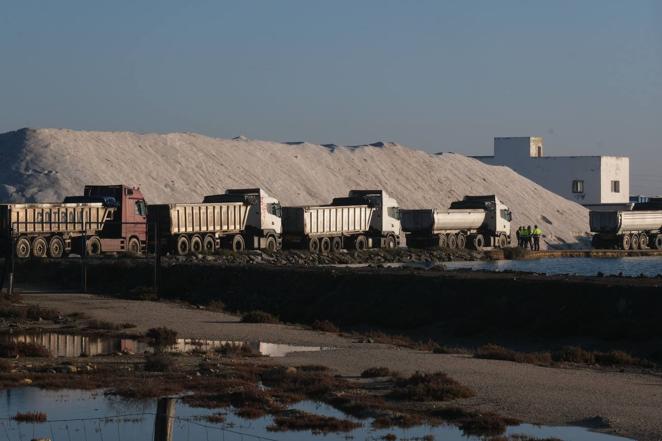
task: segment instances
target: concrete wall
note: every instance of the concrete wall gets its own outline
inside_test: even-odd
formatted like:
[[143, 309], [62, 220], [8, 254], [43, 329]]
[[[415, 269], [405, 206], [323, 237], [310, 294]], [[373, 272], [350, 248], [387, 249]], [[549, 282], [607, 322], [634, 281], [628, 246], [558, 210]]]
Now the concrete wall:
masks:
[[[542, 137], [510, 137], [506, 138], [494, 138], [494, 157], [475, 157], [488, 164], [506, 166], [553, 192], [583, 205], [610, 203], [626, 203], [629, 199], [629, 157], [593, 156], [544, 157]], [[584, 189], [582, 193], [573, 193], [573, 181], [583, 181]], [[612, 192], [612, 181], [620, 181], [620, 193]]]

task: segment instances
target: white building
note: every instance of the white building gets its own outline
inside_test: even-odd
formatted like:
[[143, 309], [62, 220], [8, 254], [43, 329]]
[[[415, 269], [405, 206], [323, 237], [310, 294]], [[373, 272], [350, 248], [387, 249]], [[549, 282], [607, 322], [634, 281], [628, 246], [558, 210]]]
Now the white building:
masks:
[[506, 166], [546, 188], [560, 195], [583, 205], [612, 204], [625, 204], [629, 202], [629, 158], [610, 156], [588, 156], [544, 157], [543, 137], [496, 137], [494, 141], [494, 155], [474, 157], [488, 164]]

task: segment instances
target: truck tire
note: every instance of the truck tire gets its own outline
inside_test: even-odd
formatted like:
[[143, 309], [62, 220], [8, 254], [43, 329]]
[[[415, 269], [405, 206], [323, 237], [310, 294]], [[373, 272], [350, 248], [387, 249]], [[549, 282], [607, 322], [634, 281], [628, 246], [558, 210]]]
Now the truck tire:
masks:
[[198, 235], [193, 235], [190, 241], [190, 244], [191, 252], [196, 254], [200, 254], [204, 251], [202, 238]]
[[240, 234], [238, 234], [233, 237], [232, 242], [232, 250], [236, 252], [243, 251], [244, 251], [245, 247], [245, 242], [243, 238]]
[[654, 244], [656, 249], [661, 250], [662, 248], [662, 234], [658, 234], [655, 239], [655, 243]]
[[647, 234], [643, 233], [642, 232], [639, 236], [639, 248], [643, 250], [649, 248], [649, 238]]
[[59, 258], [63, 257], [64, 253], [64, 242], [62, 238], [58, 236], [54, 236], [50, 238], [48, 249], [48, 253], [50, 257], [55, 258]]
[[479, 251], [483, 249], [485, 245], [485, 240], [482, 234], [477, 234], [473, 239], [473, 245], [474, 249], [479, 250]]
[[266, 240], [265, 249], [270, 252], [274, 252], [277, 251], [278, 247], [275, 237], [271, 236], [269, 236]]
[[497, 246], [502, 249], [507, 247], [508, 245], [508, 238], [505, 234], [501, 234], [497, 239]]
[[631, 237], [631, 247], [629, 247], [633, 250], [638, 250], [640, 245], [639, 236], [638, 234], [632, 234]]
[[339, 237], [333, 237], [331, 241], [331, 248], [332, 252], [339, 252], [342, 248], [342, 239]]
[[320, 241], [320, 249], [321, 253], [326, 255], [330, 252], [331, 248], [331, 240], [327, 237], [323, 237]]
[[308, 249], [310, 253], [318, 254], [320, 247], [320, 243], [318, 238], [316, 237], [310, 237], [308, 241]]
[[207, 254], [212, 254], [214, 253], [216, 248], [214, 235], [208, 234], [204, 237], [203, 242], [203, 252]]
[[141, 251], [141, 246], [140, 242], [137, 238], [133, 237], [132, 236], [129, 240], [126, 248], [127, 252], [131, 255], [136, 256], [140, 255]]
[[439, 249], [440, 248], [446, 248], [448, 247], [448, 243], [447, 236], [444, 234], [439, 234], [437, 240]]
[[185, 256], [189, 254], [190, 248], [190, 244], [188, 239], [185, 235], [181, 235], [177, 238], [176, 245], [176, 251], [177, 255], [181, 256]]
[[32, 243], [32, 256], [39, 258], [43, 258], [47, 257], [48, 244], [45, 238], [39, 236], [34, 239]]
[[466, 235], [462, 233], [460, 233], [459, 232], [457, 241], [458, 247], [458, 249], [466, 249], [468, 240]]
[[25, 237], [19, 237], [16, 242], [15, 249], [16, 257], [21, 258], [29, 258], [31, 250], [31, 245], [29, 240]]
[[362, 251], [367, 249], [367, 245], [368, 245], [366, 236], [362, 235], [360, 235], [355, 239], [354, 248], [358, 251]]
[[630, 250], [631, 244], [631, 236], [626, 234], [622, 236], [620, 242], [620, 248], [627, 251], [628, 250]]
[[102, 253], [101, 243], [100, 239], [96, 236], [92, 236], [87, 240], [86, 247], [86, 256], [98, 256]]
[[397, 246], [395, 237], [392, 235], [388, 235], [385, 241], [385, 248], [390, 249], [395, 249], [396, 247]]
[[591, 240], [591, 245], [593, 249], [601, 249], [603, 246], [603, 242], [600, 236], [598, 235], [594, 235]]
[[457, 248], [457, 237], [453, 234], [449, 234], [447, 240], [447, 248], [453, 250]]

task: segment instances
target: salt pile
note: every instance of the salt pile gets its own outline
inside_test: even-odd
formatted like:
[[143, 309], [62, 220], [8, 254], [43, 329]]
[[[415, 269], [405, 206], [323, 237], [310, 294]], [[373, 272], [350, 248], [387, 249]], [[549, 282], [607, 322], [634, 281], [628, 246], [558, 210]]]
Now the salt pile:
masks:
[[333, 197], [344, 195], [352, 188], [382, 188], [397, 199], [403, 208], [443, 208], [466, 195], [495, 194], [514, 211], [514, 225], [541, 225], [549, 243], [573, 243], [588, 230], [588, 210], [545, 189], [505, 167], [490, 166], [459, 154], [434, 155], [393, 143], [380, 143], [348, 147], [331, 144], [320, 145], [303, 142], [287, 143], [253, 140], [242, 136], [234, 139], [218, 139], [190, 133], [156, 134], [80, 131], [61, 129], [22, 129], [0, 135], [0, 153], [2, 157], [0, 168], [0, 201], [59, 201], [66, 195], [81, 194], [85, 184], [126, 184], [140, 187], [149, 203], [200, 201], [203, 195], [223, 192], [225, 188], [261, 187], [287, 205], [328, 203]]

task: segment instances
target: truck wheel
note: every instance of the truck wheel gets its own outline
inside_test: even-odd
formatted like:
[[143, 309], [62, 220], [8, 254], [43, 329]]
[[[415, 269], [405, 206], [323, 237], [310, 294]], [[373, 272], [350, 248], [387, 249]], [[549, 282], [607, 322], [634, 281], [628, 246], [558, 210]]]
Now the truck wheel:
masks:
[[99, 256], [102, 252], [100, 239], [96, 236], [92, 236], [87, 240], [86, 247], [86, 254], [89, 256]]
[[209, 234], [204, 237], [203, 242], [203, 251], [208, 254], [210, 254], [214, 253], [216, 247], [215, 244], [215, 240], [213, 236], [214, 235]]
[[473, 241], [473, 245], [476, 250], [481, 250], [484, 248], [485, 244], [485, 240], [482, 234], [479, 234], [474, 237]]
[[446, 248], [448, 245], [447, 235], [442, 234], [438, 236], [438, 247], [441, 248]]
[[620, 245], [622, 250], [630, 250], [631, 244], [631, 237], [627, 234], [622, 236]]
[[506, 248], [508, 245], [508, 238], [505, 234], [501, 234], [498, 238], [497, 240], [497, 244], [499, 248]]
[[308, 241], [308, 248], [309, 252], [314, 253], [318, 253], [320, 248], [320, 244], [318, 238], [316, 237], [310, 237]]
[[16, 257], [21, 258], [29, 258], [31, 249], [30, 241], [25, 237], [20, 237], [16, 242], [15, 249]]
[[643, 250], [649, 248], [649, 238], [647, 234], [643, 233], [642, 232], [639, 236], [639, 248]]
[[449, 234], [447, 240], [447, 245], [449, 249], [453, 250], [457, 248], [457, 237], [453, 234]]
[[191, 252], [198, 254], [201, 254], [203, 250], [203, 243], [202, 239], [199, 235], [195, 235], [190, 239], [190, 244]]
[[367, 238], [363, 235], [359, 235], [355, 240], [355, 249], [359, 251], [361, 251], [367, 249]]
[[48, 247], [47, 242], [43, 237], [38, 237], [33, 240], [32, 245], [32, 254], [34, 257], [43, 258], [47, 256], [47, 251]]
[[386, 237], [385, 246], [388, 249], [392, 249], [396, 248], [396, 240], [394, 236], [390, 235]]
[[659, 250], [661, 250], [662, 248], [662, 234], [660, 234], [656, 236], [655, 243], [655, 248]]
[[129, 239], [127, 246], [127, 252], [132, 255], [135, 256], [140, 255], [141, 247], [140, 242], [137, 238], [133, 237]]
[[467, 240], [466, 236], [464, 234], [460, 233], [457, 236], [457, 248], [460, 249], [464, 249], [466, 248]]
[[321, 239], [320, 244], [320, 249], [322, 254], [327, 254], [330, 252], [331, 248], [331, 242], [329, 238], [325, 237]]
[[58, 236], [52, 236], [49, 242], [48, 249], [48, 253], [50, 257], [55, 258], [61, 258], [64, 253], [64, 241]]
[[238, 234], [233, 237], [232, 242], [232, 250], [236, 252], [243, 251], [245, 248], [245, 243], [243, 237]]
[[266, 240], [265, 249], [270, 252], [274, 252], [277, 251], [277, 247], [278, 248], [276, 239], [272, 236], [269, 236]]
[[631, 239], [631, 249], [634, 250], [638, 250], [639, 248], [640, 243], [639, 239], [639, 235], [635, 234], [632, 234]]
[[178, 237], [176, 244], [176, 251], [179, 256], [183, 256], [188, 255], [190, 250], [190, 246], [189, 241], [187, 237], [183, 235], [182, 235]]
[[342, 239], [339, 237], [333, 237], [331, 241], [331, 248], [332, 252], [339, 252], [342, 248]]

